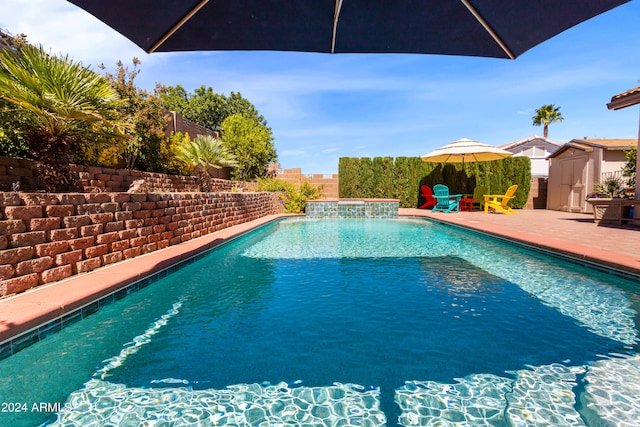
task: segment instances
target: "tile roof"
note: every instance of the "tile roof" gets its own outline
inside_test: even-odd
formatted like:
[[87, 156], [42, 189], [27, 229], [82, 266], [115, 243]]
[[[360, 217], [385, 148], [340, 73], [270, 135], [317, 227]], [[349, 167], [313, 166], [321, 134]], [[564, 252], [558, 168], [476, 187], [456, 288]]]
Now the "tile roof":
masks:
[[615, 110], [629, 106], [640, 104], [640, 86], [616, 95], [611, 98], [611, 102], [607, 104], [608, 109], [612, 109]]
[[627, 150], [638, 145], [638, 141], [635, 139], [574, 139], [563, 145], [560, 149], [559, 149], [546, 158], [555, 158], [565, 151], [571, 148], [576, 148], [583, 151], [593, 151], [594, 148], [600, 148], [606, 150]]
[[628, 149], [637, 146], [638, 142], [637, 139], [575, 139], [569, 142], [578, 144], [582, 143], [585, 145], [595, 147], [613, 149], [619, 148], [620, 149]]

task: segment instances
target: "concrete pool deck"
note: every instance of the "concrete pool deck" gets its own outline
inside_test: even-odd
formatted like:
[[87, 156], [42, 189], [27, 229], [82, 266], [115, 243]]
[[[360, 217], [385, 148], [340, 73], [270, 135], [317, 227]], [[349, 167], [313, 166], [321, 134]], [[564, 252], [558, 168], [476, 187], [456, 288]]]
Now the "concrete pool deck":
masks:
[[[0, 300], [0, 343], [3, 343], [87, 305], [128, 285], [227, 241], [252, 229], [288, 215], [271, 215], [266, 217], [222, 230], [187, 242], [102, 268], [58, 282], [36, 288], [20, 294]], [[428, 210], [410, 209], [400, 209], [399, 216], [415, 216], [428, 218], [439, 222], [452, 224], [557, 252], [587, 261], [635, 274], [640, 276], [640, 228], [631, 226], [610, 226], [596, 225], [591, 215], [542, 210], [520, 210], [518, 215], [488, 214], [473, 212], [432, 213]]]

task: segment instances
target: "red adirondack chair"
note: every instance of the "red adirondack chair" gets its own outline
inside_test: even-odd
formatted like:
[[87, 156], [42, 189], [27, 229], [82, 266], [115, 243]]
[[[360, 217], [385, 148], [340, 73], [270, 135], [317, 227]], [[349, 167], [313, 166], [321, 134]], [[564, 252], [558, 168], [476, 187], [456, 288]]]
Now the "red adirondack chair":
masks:
[[436, 205], [437, 201], [433, 194], [432, 188], [426, 185], [422, 185], [421, 188], [421, 196], [425, 198], [425, 202], [423, 205], [419, 206], [419, 209], [423, 209], [433, 207]]

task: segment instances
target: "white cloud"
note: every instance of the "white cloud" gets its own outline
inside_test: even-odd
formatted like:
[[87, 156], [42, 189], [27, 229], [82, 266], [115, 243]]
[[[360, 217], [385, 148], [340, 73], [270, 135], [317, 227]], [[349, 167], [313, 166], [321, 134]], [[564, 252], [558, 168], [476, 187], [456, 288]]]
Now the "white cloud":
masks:
[[3, 0], [0, 26], [13, 34], [25, 33], [31, 43], [40, 44], [49, 49], [55, 54], [68, 54], [77, 62], [81, 62], [86, 66], [96, 69], [99, 64], [111, 65], [120, 59], [128, 61], [135, 56], [148, 56], [145, 52], [128, 40], [85, 11], [68, 2], [60, 0]]
[[284, 167], [303, 167], [306, 172], [336, 172], [338, 156], [420, 155], [438, 146], [465, 136], [493, 144], [508, 143], [541, 131], [532, 126], [530, 118], [541, 105], [551, 103], [561, 106], [566, 121], [551, 127], [551, 137], [560, 141], [591, 134], [606, 137], [637, 137], [637, 110], [608, 112], [605, 105], [612, 96], [637, 85], [639, 60], [633, 41], [640, 38], [635, 20], [640, 3], [631, 2], [613, 11], [572, 29], [524, 54], [515, 61], [430, 55], [334, 55], [288, 52], [191, 52], [146, 54], [131, 42], [83, 10], [64, 0], [0, 0], [0, 27], [14, 34], [25, 33], [31, 42], [41, 43], [54, 53], [67, 53], [75, 60], [94, 67], [103, 62], [112, 71], [118, 59], [128, 64], [135, 55], [143, 62], [135, 84], [151, 90], [157, 82], [174, 86], [180, 84], [188, 90], [204, 85], [219, 93], [239, 92], [257, 107], [273, 129], [276, 147]]

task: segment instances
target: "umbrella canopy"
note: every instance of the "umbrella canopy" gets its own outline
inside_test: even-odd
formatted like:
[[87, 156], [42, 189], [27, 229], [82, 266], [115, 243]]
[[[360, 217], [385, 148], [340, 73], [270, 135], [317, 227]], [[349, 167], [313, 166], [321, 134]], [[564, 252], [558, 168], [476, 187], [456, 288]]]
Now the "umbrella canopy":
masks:
[[510, 157], [512, 153], [490, 145], [484, 144], [474, 140], [462, 138], [437, 149], [430, 153], [421, 156], [421, 159], [426, 162], [453, 163], [460, 163], [497, 160]]
[[98, 18], [148, 52], [161, 51], [232, 50], [268, 50], [343, 53], [424, 53], [509, 58], [513, 59], [538, 44], [581, 22], [629, 1], [625, 0], [389, 0], [241, 0], [69, 0]]

